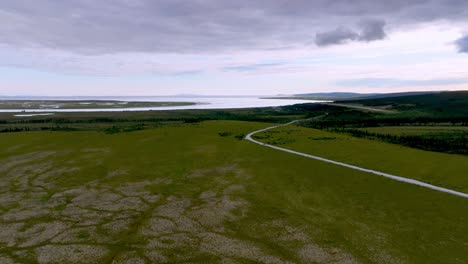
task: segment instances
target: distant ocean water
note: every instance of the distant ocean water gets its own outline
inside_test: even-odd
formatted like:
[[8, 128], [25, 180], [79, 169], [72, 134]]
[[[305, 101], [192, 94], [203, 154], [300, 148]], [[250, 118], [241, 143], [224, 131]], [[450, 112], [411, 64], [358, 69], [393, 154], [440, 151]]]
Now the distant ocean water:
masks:
[[[29, 109], [24, 112], [113, 112], [130, 111], [169, 110], [192, 109], [227, 109], [242, 108], [265, 107], [272, 107], [297, 104], [318, 102], [320, 101], [308, 100], [284, 99], [262, 99], [261, 97], [253, 96], [227, 96], [223, 97], [219, 96], [148, 96], [137, 96], [133, 97], [123, 96], [106, 96], [86, 97], [82, 96], [74, 97], [40, 97], [17, 96], [13, 97], [0, 97], [0, 100], [107, 100], [130, 101], [161, 102], [193, 102], [197, 105], [179, 106], [151, 107], [129, 108], [112, 108], [90, 109]], [[0, 112], [19, 112], [23, 110], [0, 109]]]

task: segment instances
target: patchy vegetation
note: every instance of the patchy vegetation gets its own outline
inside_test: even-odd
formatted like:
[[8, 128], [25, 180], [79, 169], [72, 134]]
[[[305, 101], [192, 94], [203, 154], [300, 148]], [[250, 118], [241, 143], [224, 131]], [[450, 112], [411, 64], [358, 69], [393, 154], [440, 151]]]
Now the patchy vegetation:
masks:
[[[203, 263], [417, 263], [459, 263], [464, 258], [467, 203], [461, 198], [385, 179], [371, 175], [263, 148], [245, 141], [236, 140], [236, 136], [265, 127], [261, 123], [225, 121], [213, 121], [193, 124], [167, 126], [128, 133], [107, 134], [94, 131], [44, 131], [2, 134], [0, 142], [0, 219], [0, 262], [5, 263], [175, 263], [180, 262]], [[309, 129], [296, 127], [280, 133], [272, 133], [269, 137], [294, 137], [294, 144], [308, 145], [297, 134]], [[335, 140], [308, 140], [314, 143], [343, 142], [339, 134]], [[438, 178], [440, 171], [430, 169], [428, 177]], [[449, 186], [456, 183], [455, 174], [449, 179], [443, 179]], [[219, 136], [220, 131], [230, 131], [230, 136]], [[332, 137], [328, 135], [308, 135], [314, 138]], [[397, 157], [406, 153], [394, 151]], [[400, 164], [395, 159], [387, 164]], [[444, 161], [452, 169], [456, 169]]]
[[[370, 99], [342, 101], [327, 110], [327, 115], [322, 118], [301, 122], [302, 126], [320, 129], [334, 132], [345, 133], [357, 137], [377, 140], [426, 150], [459, 154], [468, 154], [468, 136], [466, 132], [468, 127], [468, 92], [446, 92], [441, 93]], [[355, 109], [357, 104], [367, 107], [375, 107], [379, 109], [387, 109], [388, 114]], [[412, 128], [411, 134], [407, 134], [408, 128]]]
[[263, 122], [285, 122], [298, 119], [314, 118], [297, 126], [287, 126], [256, 134], [255, 138], [266, 143], [397, 175], [416, 179], [467, 193], [467, 156], [432, 152], [381, 142], [388, 139], [400, 145], [410, 137], [442, 140], [438, 144], [412, 143], [412, 147], [451, 152], [466, 149], [466, 145], [443, 145], [465, 139], [467, 117], [463, 113], [450, 115], [443, 110], [437, 115], [430, 113], [427, 107], [409, 110], [393, 105], [394, 112], [387, 114], [345, 108], [340, 106], [305, 104], [285, 107], [253, 109], [95, 113], [58, 113], [52, 116], [15, 117], [7, 112], [0, 115], [0, 143], [0, 263], [298, 263], [463, 263], [466, 257], [466, 243], [468, 203], [463, 198], [266, 148], [242, 140], [247, 133], [272, 125]]

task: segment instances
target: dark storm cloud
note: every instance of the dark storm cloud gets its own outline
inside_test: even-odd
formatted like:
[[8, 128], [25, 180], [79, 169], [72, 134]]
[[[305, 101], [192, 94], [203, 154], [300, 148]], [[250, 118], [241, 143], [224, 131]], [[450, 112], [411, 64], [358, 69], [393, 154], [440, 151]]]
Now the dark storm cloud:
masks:
[[331, 31], [318, 33], [316, 34], [315, 43], [319, 46], [325, 46], [339, 44], [343, 44], [347, 42], [354, 41], [361, 41], [368, 42], [378, 40], [385, 38], [386, 34], [384, 30], [385, 22], [381, 20], [368, 20], [360, 22], [359, 25], [361, 28], [361, 32], [359, 33], [345, 27], [339, 27], [336, 29]]
[[457, 40], [455, 43], [457, 47], [459, 52], [462, 53], [468, 53], [468, 35], [465, 36]]
[[[46, 0], [2, 0], [0, 4], [0, 44], [7, 44], [20, 47], [33, 47], [37, 46], [74, 52], [92, 54], [127, 52], [167, 52], [180, 53], [211, 52], [247, 49], [272, 49], [311, 43], [318, 32], [329, 32], [320, 36], [319, 43], [344, 42], [351, 40], [370, 41], [381, 39], [385, 36], [383, 20], [394, 30], [409, 24], [430, 21], [438, 19], [450, 20], [465, 20], [468, 16], [468, 1], [464, 0], [333, 0], [260, 0], [256, 1], [246, 0], [190, 0], [70, 0], [66, 1]], [[341, 26], [358, 25], [353, 29], [341, 28]], [[378, 18], [367, 22], [358, 22], [368, 18]]]
[[359, 37], [360, 42], [361, 41], [368, 41], [366, 42], [384, 39], [386, 36], [385, 30], [384, 32], [385, 21], [381, 20], [368, 20], [361, 22], [362, 30], [362, 32]]
[[340, 27], [336, 29], [328, 32], [325, 32], [317, 33], [315, 41], [318, 46], [324, 46], [336, 44], [342, 44], [348, 41], [352, 41], [358, 39], [359, 35], [355, 32], [350, 29], [344, 27]]

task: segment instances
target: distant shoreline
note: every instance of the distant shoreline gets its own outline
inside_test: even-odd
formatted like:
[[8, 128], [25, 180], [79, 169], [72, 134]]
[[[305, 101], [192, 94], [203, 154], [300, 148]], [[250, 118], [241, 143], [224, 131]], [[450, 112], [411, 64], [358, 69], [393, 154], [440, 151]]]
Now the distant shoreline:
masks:
[[5, 110], [18, 110], [22, 111], [33, 110], [58, 109], [103, 109], [105, 108], [120, 109], [150, 107], [184, 106], [193, 105], [198, 104], [193, 102], [175, 102], [169, 101], [165, 102], [137, 101], [104, 100], [0, 100], [0, 109]]
[[274, 107], [305, 103], [311, 103], [314, 101], [308, 100], [289, 100], [275, 99], [265, 100], [258, 97], [132, 97], [120, 97], [116, 96], [111, 99], [108, 97], [89, 97], [85, 100], [81, 98], [67, 97], [57, 97], [53, 99], [45, 97], [30, 97], [22, 99], [16, 98], [0, 99], [0, 112], [15, 113], [43, 113], [66, 112], [106, 112], [129, 111], [147, 111], [170, 110], [209, 109], [228, 109], [245, 108]]

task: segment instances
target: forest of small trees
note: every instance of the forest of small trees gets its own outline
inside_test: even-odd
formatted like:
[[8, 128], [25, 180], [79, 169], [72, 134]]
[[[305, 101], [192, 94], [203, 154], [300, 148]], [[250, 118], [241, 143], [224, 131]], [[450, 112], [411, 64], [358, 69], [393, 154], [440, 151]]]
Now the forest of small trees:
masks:
[[433, 151], [468, 155], [468, 132], [460, 133], [428, 135], [395, 135], [371, 132], [359, 129], [351, 129], [335, 128], [330, 130], [337, 132], [349, 134], [356, 137], [380, 140], [391, 143], [403, 145], [411, 147]]

